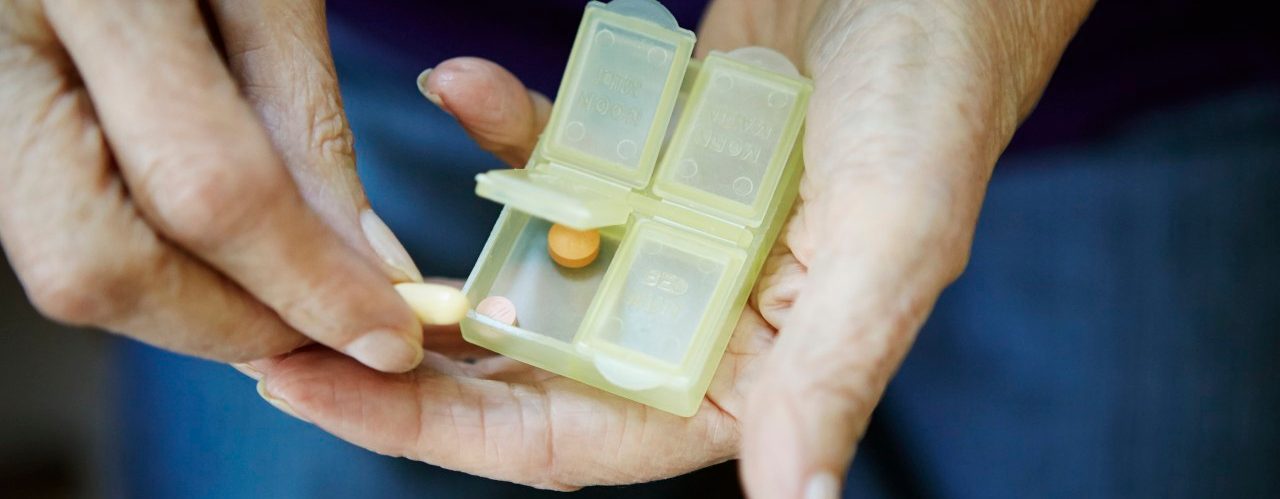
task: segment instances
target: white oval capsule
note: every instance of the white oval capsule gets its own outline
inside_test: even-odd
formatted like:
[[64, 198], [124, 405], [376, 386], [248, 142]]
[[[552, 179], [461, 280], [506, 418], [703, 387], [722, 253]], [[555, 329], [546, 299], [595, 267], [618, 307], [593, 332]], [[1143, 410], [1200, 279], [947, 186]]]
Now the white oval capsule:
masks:
[[401, 283], [394, 286], [396, 290], [410, 307], [421, 322], [428, 325], [445, 325], [456, 324], [465, 316], [469, 306], [466, 296], [458, 289], [447, 285], [428, 283]]

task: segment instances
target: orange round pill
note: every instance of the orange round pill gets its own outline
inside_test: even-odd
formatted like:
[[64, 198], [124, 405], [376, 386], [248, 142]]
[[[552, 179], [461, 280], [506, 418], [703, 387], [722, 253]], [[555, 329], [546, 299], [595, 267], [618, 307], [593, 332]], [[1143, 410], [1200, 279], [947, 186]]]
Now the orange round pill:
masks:
[[560, 265], [569, 268], [582, 268], [592, 263], [599, 254], [600, 236], [597, 230], [580, 231], [558, 224], [553, 224], [548, 233], [547, 239], [548, 251], [552, 259]]

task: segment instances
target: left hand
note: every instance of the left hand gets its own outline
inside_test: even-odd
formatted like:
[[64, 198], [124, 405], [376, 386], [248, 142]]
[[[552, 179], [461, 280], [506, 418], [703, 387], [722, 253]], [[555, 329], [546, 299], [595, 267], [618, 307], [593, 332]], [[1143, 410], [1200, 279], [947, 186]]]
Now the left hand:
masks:
[[[941, 290], [962, 272], [990, 170], [1021, 119], [1030, 110], [1065, 45], [1091, 3], [1086, 0], [1028, 2], [995, 6], [966, 2], [888, 0], [789, 2], [763, 0], [713, 3], [700, 30], [699, 52], [748, 45], [771, 46], [799, 61], [815, 81], [805, 135], [806, 168], [798, 204], [745, 309], [699, 413], [683, 419], [501, 357], [489, 357], [468, 365], [446, 356], [462, 342], [455, 336], [416, 371], [399, 375], [374, 372], [332, 351], [311, 349], [254, 364], [270, 397], [337, 436], [384, 454], [403, 456], [479, 475], [554, 489], [655, 480], [741, 456], [748, 492], [759, 497], [833, 497], [871, 413]], [[425, 84], [434, 97], [482, 145], [515, 166], [524, 165], [550, 108], [502, 68], [477, 59], [455, 59], [437, 66]]]

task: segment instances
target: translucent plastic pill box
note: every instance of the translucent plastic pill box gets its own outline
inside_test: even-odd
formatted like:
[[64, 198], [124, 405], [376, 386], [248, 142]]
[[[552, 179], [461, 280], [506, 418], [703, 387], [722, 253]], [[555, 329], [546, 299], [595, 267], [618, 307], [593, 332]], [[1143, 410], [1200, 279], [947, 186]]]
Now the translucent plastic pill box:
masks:
[[[470, 310], [461, 327], [466, 340], [512, 358], [684, 417], [696, 413], [762, 266], [794, 200], [802, 167], [799, 139], [811, 86], [783, 55], [764, 48], [742, 48], [729, 53], [713, 52], [701, 62], [690, 59], [696, 37], [654, 0], [616, 0], [608, 4], [592, 2], [586, 8], [550, 120], [528, 165], [524, 169], [491, 171], [477, 176], [477, 194], [506, 205], [464, 289], [472, 305], [489, 296], [504, 296], [517, 306], [518, 324], [508, 325]], [[548, 256], [546, 234], [553, 223], [601, 233], [599, 255], [593, 263], [577, 270], [559, 266]]]

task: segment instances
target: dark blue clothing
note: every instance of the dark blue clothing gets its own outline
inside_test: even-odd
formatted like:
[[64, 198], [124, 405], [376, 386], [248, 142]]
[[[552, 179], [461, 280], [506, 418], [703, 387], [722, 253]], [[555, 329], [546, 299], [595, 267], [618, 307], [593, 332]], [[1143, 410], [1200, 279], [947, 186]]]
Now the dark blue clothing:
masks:
[[[945, 293], [878, 409], [850, 476], [847, 494], [858, 497], [1280, 497], [1280, 329], [1280, 78], [1274, 77], [1276, 38], [1260, 28], [1261, 20], [1176, 0], [1157, 8], [1103, 1], [1062, 64], [1063, 71], [996, 170], [981, 218], [968, 272]], [[480, 55], [501, 62], [538, 89], [553, 94], [581, 12], [582, 1], [514, 2], [433, 2], [430, 9], [375, 2], [332, 1], [334, 48], [364, 180], [375, 207], [411, 250], [425, 274], [464, 276], [470, 270], [499, 208], [473, 195], [473, 175], [502, 165], [476, 148], [447, 116], [424, 102], [413, 84], [418, 71], [454, 55]], [[228, 368], [129, 344], [123, 347], [123, 469], [129, 497], [517, 497], [555, 495], [371, 454], [279, 413], [257, 397], [250, 381]], [[738, 491], [733, 463], [672, 480], [628, 487], [587, 489], [586, 496], [679, 497]], [[700, 5], [695, 1], [675, 9], [683, 26], [695, 26]], [[454, 219], [447, 241], [429, 223]]]
[[876, 414], [856, 469], [858, 497], [1280, 497], [1280, 302], [1280, 86], [1269, 85], [1123, 120], [1105, 140], [1005, 157], [990, 186], [967, 273], [944, 294]]

